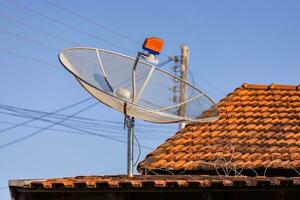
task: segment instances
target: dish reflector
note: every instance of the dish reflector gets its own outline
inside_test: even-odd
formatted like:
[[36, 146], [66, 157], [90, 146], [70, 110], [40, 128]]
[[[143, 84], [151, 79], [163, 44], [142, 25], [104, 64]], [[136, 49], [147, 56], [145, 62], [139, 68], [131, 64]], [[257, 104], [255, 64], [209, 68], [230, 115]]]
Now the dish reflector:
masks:
[[[59, 56], [60, 61], [67, 70], [71, 72], [83, 87], [96, 98], [103, 103], [121, 112], [124, 112], [124, 104], [127, 104], [126, 109], [127, 115], [133, 117], [156, 123], [172, 123], [181, 121], [200, 122], [206, 122], [218, 119], [219, 114], [218, 109], [210, 98], [206, 94], [189, 84], [183, 81], [179, 78], [160, 69], [148, 63], [141, 61], [138, 62], [135, 73], [131, 73], [135, 62], [135, 58], [130, 57], [110, 51], [93, 48], [70, 48], [62, 51]], [[182, 86], [186, 88], [187, 93], [185, 102], [173, 102], [174, 91], [173, 90], [174, 82], [180, 82]], [[179, 110], [185, 108], [185, 114], [180, 117]]]

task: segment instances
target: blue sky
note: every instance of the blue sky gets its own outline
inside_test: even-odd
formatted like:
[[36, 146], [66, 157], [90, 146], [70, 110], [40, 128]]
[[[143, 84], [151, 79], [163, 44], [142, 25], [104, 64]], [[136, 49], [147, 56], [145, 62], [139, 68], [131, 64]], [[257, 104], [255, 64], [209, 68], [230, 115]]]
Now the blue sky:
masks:
[[[165, 49], [159, 60], [165, 60], [167, 56], [179, 54], [181, 44], [188, 44], [191, 52], [189, 68], [195, 79], [195, 85], [204, 90], [217, 101], [245, 82], [264, 84], [299, 84], [300, 64], [299, 54], [300, 50], [300, 2], [295, 0], [281, 1], [277, 0], [225, 1], [141, 1], [99, 1], [95, 0], [85, 1], [75, 0], [51, 1], [128, 37], [130, 40], [77, 18], [52, 6], [45, 1], [31, 0], [18, 0], [17, 4], [57, 20], [60, 24], [12, 4], [7, 0], [0, 0], [0, 83], [1, 93], [0, 104], [50, 112], [79, 101], [90, 96], [58, 62], [57, 55], [64, 48], [77, 46], [72, 43], [77, 43], [81, 46], [96, 47], [116, 51], [133, 56], [146, 36], [157, 36], [165, 39]], [[8, 189], [4, 187], [9, 179], [58, 177], [98, 174], [115, 174], [126, 173], [126, 145], [99, 137], [66, 133], [60, 131], [67, 129], [57, 126], [58, 131], [48, 130], [22, 142], [0, 149], [0, 199], [9, 199]], [[176, 131], [177, 125], [153, 125], [138, 120], [140, 127], [136, 130], [141, 143], [153, 149]], [[111, 135], [117, 138], [126, 139], [122, 126], [123, 115], [100, 104], [78, 115], [99, 120], [109, 120], [120, 124], [112, 128], [119, 133], [111, 133], [105, 129], [113, 126], [103, 126], [102, 130], [91, 130], [97, 133]], [[25, 127], [20, 127], [0, 134], [0, 145], [31, 133], [37, 129]], [[1, 113], [0, 122], [19, 123], [27, 120]], [[70, 115], [96, 101], [91, 101], [60, 113]], [[63, 41], [29, 27], [27, 25], [64, 38], [72, 42]], [[43, 127], [49, 125], [44, 122], [34, 122], [27, 125]], [[0, 123], [0, 130], [12, 125]], [[141, 159], [151, 150], [143, 149]], [[82, 32], [70, 29], [71, 25]], [[32, 61], [36, 59], [50, 64]], [[166, 71], [171, 66], [165, 66]], [[18, 56], [6, 52], [12, 52]]]

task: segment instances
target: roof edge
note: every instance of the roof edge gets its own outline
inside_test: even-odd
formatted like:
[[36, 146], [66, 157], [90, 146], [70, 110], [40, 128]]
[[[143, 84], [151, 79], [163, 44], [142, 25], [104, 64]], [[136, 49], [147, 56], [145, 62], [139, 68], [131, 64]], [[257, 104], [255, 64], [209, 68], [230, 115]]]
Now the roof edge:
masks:
[[256, 186], [260, 187], [263, 183], [269, 183], [266, 185], [278, 186], [282, 186], [288, 183], [292, 186], [300, 186], [300, 177], [272, 177], [258, 176], [254, 177], [244, 176], [217, 176], [195, 175], [137, 175], [130, 177], [123, 175], [119, 175], [117, 176], [87, 176], [73, 177], [30, 180], [10, 180], [10, 190], [14, 193], [18, 191], [14, 189], [26, 189], [31, 191], [44, 189], [47, 190], [51, 189], [52, 192], [56, 190], [60, 191], [63, 189], [77, 189], [75, 190], [95, 189], [104, 191], [108, 191], [110, 189], [114, 189], [119, 190], [124, 189], [128, 191], [128, 189], [134, 190], [138, 188], [152, 189], [155, 188], [161, 189], [162, 188], [170, 188], [183, 189], [190, 188], [195, 186], [206, 189], [210, 187], [214, 188], [215, 185], [237, 189], [236, 186], [240, 185], [242, 186]]
[[271, 85], [255, 84], [244, 83], [242, 86], [243, 88], [248, 89], [266, 90], [300, 90], [300, 84], [298, 85], [281, 84], [277, 84], [273, 83]]

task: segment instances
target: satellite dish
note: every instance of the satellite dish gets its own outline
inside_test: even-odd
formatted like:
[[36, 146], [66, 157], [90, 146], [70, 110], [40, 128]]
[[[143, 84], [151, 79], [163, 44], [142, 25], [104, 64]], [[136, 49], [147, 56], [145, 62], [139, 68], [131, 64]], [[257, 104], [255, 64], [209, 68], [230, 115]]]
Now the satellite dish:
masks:
[[[149, 38], [145, 40], [143, 47], [146, 52], [139, 52], [136, 58], [131, 57], [110, 51], [94, 48], [72, 48], [64, 49], [59, 55], [59, 59], [62, 64], [79, 82], [87, 91], [97, 99], [108, 106], [117, 110], [125, 114], [128, 131], [128, 175], [132, 176], [133, 146], [133, 134], [134, 118], [136, 118], [155, 123], [174, 123], [183, 121], [190, 122], [207, 122], [218, 119], [219, 115], [219, 111], [212, 99], [208, 97], [205, 93], [177, 77], [154, 66], [148, 61], [153, 61], [157, 63], [156, 57], [159, 53], [163, 45], [162, 39], [154, 38]], [[174, 94], [173, 88], [174, 82], [179, 82], [181, 86], [186, 92], [184, 98], [179, 102], [173, 100]], [[142, 57], [146, 61], [141, 61]]]

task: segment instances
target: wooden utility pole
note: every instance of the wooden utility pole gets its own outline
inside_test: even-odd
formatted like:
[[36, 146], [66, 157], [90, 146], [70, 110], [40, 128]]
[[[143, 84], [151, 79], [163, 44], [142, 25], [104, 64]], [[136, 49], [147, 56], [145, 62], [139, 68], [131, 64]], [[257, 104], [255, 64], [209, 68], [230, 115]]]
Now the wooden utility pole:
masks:
[[[189, 54], [189, 49], [187, 45], [181, 45], [181, 79], [186, 82], [187, 82], [187, 73]], [[183, 83], [181, 83], [180, 86], [180, 103], [182, 103], [186, 101], [187, 99], [187, 85]], [[180, 106], [179, 111], [179, 115], [181, 116], [185, 116], [186, 114], [186, 105], [184, 104]], [[185, 127], [186, 123], [187, 122], [181, 122], [179, 125], [179, 129], [181, 129]]]

